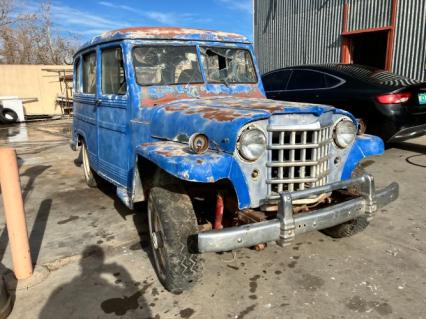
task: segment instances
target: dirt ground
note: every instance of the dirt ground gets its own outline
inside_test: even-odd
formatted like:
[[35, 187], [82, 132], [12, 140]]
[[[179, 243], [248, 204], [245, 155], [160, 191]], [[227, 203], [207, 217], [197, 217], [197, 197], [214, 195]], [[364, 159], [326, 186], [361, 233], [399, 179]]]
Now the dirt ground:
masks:
[[[381, 210], [366, 231], [351, 238], [334, 240], [317, 231], [298, 237], [292, 246], [283, 249], [272, 243], [262, 252], [245, 249], [223, 254], [205, 254], [204, 276], [200, 284], [190, 291], [175, 296], [164, 290], [157, 280], [151, 262], [147, 232], [145, 206], [141, 205], [134, 211], [130, 211], [121, 204], [111, 186], [94, 189], [86, 187], [76, 153], [69, 149], [70, 120], [63, 120], [0, 128], [0, 145], [12, 145], [17, 147], [33, 262], [48, 275], [30, 289], [17, 289], [11, 318], [297, 318], [426, 318], [426, 198], [426, 136], [388, 148], [384, 156], [369, 159], [366, 163], [367, 169], [375, 175], [378, 188], [396, 180], [400, 185], [400, 199]], [[6, 273], [12, 268], [2, 205], [0, 205], [0, 246], [1, 270]]]

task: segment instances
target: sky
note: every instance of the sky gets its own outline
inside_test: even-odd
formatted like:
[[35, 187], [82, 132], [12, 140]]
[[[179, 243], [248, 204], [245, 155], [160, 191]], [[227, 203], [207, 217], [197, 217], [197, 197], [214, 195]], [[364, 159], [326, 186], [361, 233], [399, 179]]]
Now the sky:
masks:
[[[60, 32], [72, 32], [80, 41], [85, 41], [103, 32], [115, 29], [133, 26], [168, 26], [189, 27], [209, 29], [240, 33], [252, 40], [252, 0], [183, 0], [179, 1], [173, 0], [124, 0], [120, 1], [106, 0], [75, 0], [71, 1], [59, 0], [52, 0], [51, 7], [53, 22], [56, 30]], [[38, 3], [33, 1], [32, 5]]]

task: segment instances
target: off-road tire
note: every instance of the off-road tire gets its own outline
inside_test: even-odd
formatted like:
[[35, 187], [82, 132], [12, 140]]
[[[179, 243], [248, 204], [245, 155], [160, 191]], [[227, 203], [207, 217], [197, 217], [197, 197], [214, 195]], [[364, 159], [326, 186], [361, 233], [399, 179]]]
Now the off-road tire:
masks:
[[6, 108], [4, 108], [0, 110], [0, 122], [6, 124], [16, 123], [18, 119], [18, 115], [17, 114], [14, 110]]
[[83, 167], [83, 171], [85, 179], [87, 185], [92, 188], [97, 187], [97, 180], [95, 176], [96, 173], [94, 172], [90, 166], [90, 164], [87, 146], [85, 142], [83, 140], [81, 147]]
[[[365, 216], [361, 216], [354, 219], [336, 226], [322, 230], [323, 233], [333, 238], [340, 238], [349, 237], [354, 235], [366, 229], [369, 224], [368, 220]], [[360, 176], [366, 173], [366, 171], [361, 165], [357, 165], [352, 174], [353, 177]], [[358, 195], [361, 190], [359, 185], [348, 187], [348, 191], [354, 195]]]
[[354, 235], [364, 230], [369, 224], [365, 216], [361, 216], [357, 218], [339, 225], [334, 226], [330, 228], [324, 229], [321, 231], [325, 234], [333, 238], [340, 238], [349, 237]]
[[160, 281], [168, 291], [175, 293], [179, 293], [190, 288], [200, 279], [202, 270], [202, 263], [200, 255], [191, 253], [189, 245], [190, 240], [198, 231], [197, 221], [191, 200], [179, 185], [173, 184], [153, 187], [150, 191], [148, 201], [148, 213], [149, 229], [153, 254], [155, 270]]

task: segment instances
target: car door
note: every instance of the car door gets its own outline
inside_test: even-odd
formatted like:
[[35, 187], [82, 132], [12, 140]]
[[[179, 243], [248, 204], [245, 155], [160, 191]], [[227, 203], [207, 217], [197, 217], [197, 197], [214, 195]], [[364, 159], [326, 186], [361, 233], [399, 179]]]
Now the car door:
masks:
[[129, 142], [130, 144], [128, 101], [128, 89], [124, 67], [124, 63], [122, 47], [118, 44], [108, 44], [99, 48], [98, 53], [98, 60], [101, 62], [98, 64], [97, 117], [98, 141], [98, 154], [99, 172], [111, 180], [115, 183], [123, 186], [127, 185], [129, 166]]
[[83, 137], [87, 147], [90, 165], [95, 170], [97, 170], [97, 150], [97, 121], [96, 98], [96, 67], [97, 63], [96, 50], [92, 49], [84, 53], [76, 61], [76, 84], [75, 93], [73, 99], [74, 115], [79, 124], [78, 127], [79, 132]]

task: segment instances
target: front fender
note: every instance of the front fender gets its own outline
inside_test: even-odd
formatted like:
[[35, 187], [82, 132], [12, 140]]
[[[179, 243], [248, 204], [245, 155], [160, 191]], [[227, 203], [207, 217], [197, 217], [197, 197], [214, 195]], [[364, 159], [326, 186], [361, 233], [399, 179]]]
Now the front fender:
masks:
[[237, 197], [240, 210], [250, 206], [250, 198], [247, 183], [243, 174], [238, 164], [230, 154], [208, 151], [202, 154], [195, 154], [190, 151], [187, 145], [168, 141], [160, 141], [162, 142], [147, 143], [139, 145], [136, 149], [136, 153], [156, 164], [162, 169], [172, 175], [182, 180], [193, 182], [208, 183], [213, 183], [223, 179], [229, 179], [234, 187]]
[[365, 134], [357, 136], [357, 137], [348, 156], [343, 170], [341, 179], [346, 180], [350, 178], [353, 171], [360, 161], [368, 156], [381, 155], [384, 153], [384, 143], [382, 139], [376, 136]]

